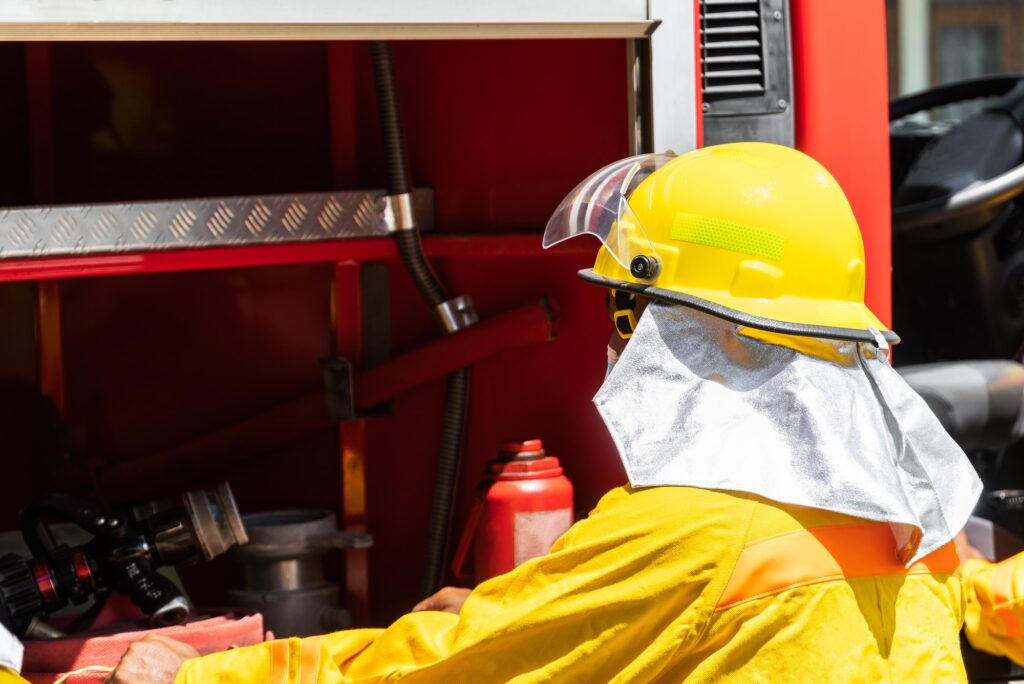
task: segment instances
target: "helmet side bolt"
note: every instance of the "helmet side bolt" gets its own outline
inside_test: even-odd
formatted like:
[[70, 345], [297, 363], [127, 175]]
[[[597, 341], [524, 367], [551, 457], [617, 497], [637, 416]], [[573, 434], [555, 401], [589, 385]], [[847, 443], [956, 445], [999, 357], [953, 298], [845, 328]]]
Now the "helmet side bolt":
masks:
[[630, 272], [633, 277], [640, 280], [647, 280], [655, 278], [658, 274], [659, 266], [658, 260], [653, 257], [644, 255], [640, 255], [632, 259], [630, 266]]

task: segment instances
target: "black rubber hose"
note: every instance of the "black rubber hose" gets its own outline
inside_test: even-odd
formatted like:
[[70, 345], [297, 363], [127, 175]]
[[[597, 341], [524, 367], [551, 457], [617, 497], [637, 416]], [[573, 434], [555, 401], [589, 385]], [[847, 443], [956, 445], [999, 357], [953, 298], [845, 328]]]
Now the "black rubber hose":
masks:
[[[470, 368], [463, 368], [448, 375], [440, 452], [438, 460], [428, 532], [427, 551], [421, 587], [421, 596], [429, 596], [439, 589], [444, 577], [446, 553], [461, 455], [471, 376]], [[390, 44], [382, 41], [373, 41], [371, 49], [387, 158], [388, 193], [394, 195], [411, 191], [400, 113], [393, 71]], [[396, 242], [400, 257], [421, 293], [433, 308], [449, 300], [449, 295], [424, 255], [418, 229], [397, 231]]]
[[445, 562], [456, 487], [459, 473], [471, 377], [471, 369], [463, 368], [448, 375], [440, 454], [435, 477], [427, 545], [427, 553], [421, 585], [421, 596], [425, 598], [440, 590], [445, 574]]
[[404, 264], [424, 298], [430, 303], [431, 307], [436, 307], [450, 299], [446, 290], [432, 269], [424, 254], [418, 230], [401, 230], [396, 233], [395, 237], [399, 254]]
[[[384, 41], [372, 41], [371, 49], [387, 163], [387, 191], [391, 196], [411, 192], [407, 157], [405, 151], [402, 122], [393, 70], [393, 66], [390, 43]], [[401, 230], [396, 235], [397, 247], [402, 260], [418, 288], [433, 308], [450, 299], [448, 293], [425, 258], [418, 230]]]
[[388, 193], [393, 195], [411, 192], [411, 186], [405, 149], [402, 124], [393, 70], [391, 50], [390, 44], [385, 41], [372, 41], [370, 46], [377, 91], [387, 165]]

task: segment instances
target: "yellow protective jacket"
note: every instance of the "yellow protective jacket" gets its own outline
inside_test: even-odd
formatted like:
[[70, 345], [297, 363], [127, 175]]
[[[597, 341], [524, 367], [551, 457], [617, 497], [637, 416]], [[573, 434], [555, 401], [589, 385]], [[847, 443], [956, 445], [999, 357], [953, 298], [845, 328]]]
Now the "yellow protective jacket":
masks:
[[411, 682], [871, 682], [966, 682], [958, 640], [964, 606], [952, 543], [907, 570], [897, 560], [889, 526], [813, 509], [778, 505], [754, 496], [684, 487], [624, 488], [610, 491], [588, 518], [575, 524], [548, 554], [480, 585], [467, 599], [460, 613], [420, 612], [403, 616], [386, 629], [349, 630], [311, 639], [281, 640], [188, 660], [177, 676], [176, 684], [246, 682], [339, 684], [403, 680]]
[[15, 672], [5, 667], [0, 666], [0, 684], [27, 684], [26, 680], [22, 678]]
[[1019, 554], [999, 563], [973, 559], [965, 561], [961, 569], [967, 602], [965, 632], [973, 648], [997, 655], [1009, 657], [1019, 664], [1024, 664], [1024, 633], [1021, 626], [1024, 621], [1024, 554]]

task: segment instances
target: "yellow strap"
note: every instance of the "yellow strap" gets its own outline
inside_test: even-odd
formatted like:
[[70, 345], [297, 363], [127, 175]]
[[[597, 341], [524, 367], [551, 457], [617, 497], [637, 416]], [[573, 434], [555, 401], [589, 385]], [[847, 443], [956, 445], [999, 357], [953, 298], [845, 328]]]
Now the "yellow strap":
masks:
[[[637, 320], [634, 310], [624, 310], [616, 311], [613, 317], [615, 330], [620, 338], [625, 339], [630, 339], [637, 326]], [[623, 329], [622, 319], [626, 321], [625, 329]]]

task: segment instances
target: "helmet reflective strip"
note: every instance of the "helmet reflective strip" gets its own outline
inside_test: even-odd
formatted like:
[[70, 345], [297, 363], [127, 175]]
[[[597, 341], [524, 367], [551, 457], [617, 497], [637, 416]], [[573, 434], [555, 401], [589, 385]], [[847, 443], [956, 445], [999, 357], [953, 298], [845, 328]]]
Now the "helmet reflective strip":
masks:
[[773, 232], [718, 218], [680, 212], [674, 218], [670, 232], [670, 239], [728, 250], [760, 258], [778, 261], [783, 257], [786, 238]]

